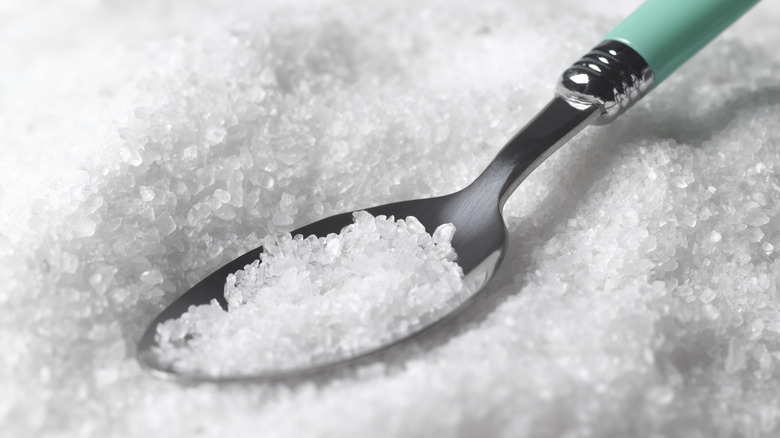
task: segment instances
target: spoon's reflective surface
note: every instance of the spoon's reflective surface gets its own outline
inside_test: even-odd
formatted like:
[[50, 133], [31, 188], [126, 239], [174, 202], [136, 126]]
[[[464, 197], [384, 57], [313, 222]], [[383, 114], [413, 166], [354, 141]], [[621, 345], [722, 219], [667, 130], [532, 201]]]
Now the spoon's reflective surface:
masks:
[[[159, 376], [199, 381], [231, 381], [288, 378], [318, 372], [360, 360], [422, 335], [438, 322], [468, 306], [490, 279], [503, 258], [506, 246], [507, 234], [502, 215], [504, 202], [523, 179], [555, 150], [602, 113], [596, 105], [572, 105], [557, 96], [540, 114], [511, 139], [481, 175], [465, 189], [449, 195], [432, 198], [400, 202], [363, 209], [375, 216], [382, 215], [400, 218], [415, 216], [431, 234], [440, 224], [453, 223], [456, 229], [452, 244], [457, 254], [457, 263], [462, 267], [469, 297], [454, 304], [444, 312], [444, 317], [425, 326], [411, 326], [409, 331], [387, 341], [370, 346], [345, 357], [332, 358], [304, 367], [292, 367], [242, 375], [218, 376], [179, 373], [158, 359], [155, 353], [157, 327], [166, 321], [180, 317], [190, 306], [207, 304], [216, 299], [224, 309], [228, 307], [223, 294], [226, 277], [258, 259], [263, 247], [255, 249], [237, 258], [210, 275], [192, 288], [163, 311], [150, 325], [139, 344], [138, 356], [141, 364]], [[352, 223], [352, 212], [329, 217], [295, 230], [292, 234], [324, 236], [330, 233], [338, 233], [344, 227]]]

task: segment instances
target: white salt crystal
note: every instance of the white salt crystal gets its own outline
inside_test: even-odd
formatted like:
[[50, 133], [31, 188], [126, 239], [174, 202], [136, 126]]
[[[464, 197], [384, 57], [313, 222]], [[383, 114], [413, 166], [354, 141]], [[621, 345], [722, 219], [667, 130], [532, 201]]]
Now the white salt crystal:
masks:
[[294, 147], [290, 145], [285, 144], [283, 149], [278, 150], [275, 155], [281, 162], [289, 166], [291, 166], [299, 161], [305, 157], [305, 151]]
[[88, 237], [94, 235], [97, 227], [97, 223], [93, 220], [87, 217], [77, 215], [70, 222], [73, 229], [75, 235], [79, 237]]
[[283, 192], [280, 200], [279, 204], [281, 211], [294, 214], [298, 209], [294, 207], [295, 201], [295, 196], [287, 192]]
[[146, 202], [150, 201], [154, 198], [155, 194], [153, 188], [151, 187], [145, 186], [141, 186], [139, 190], [140, 194], [142, 200]]
[[734, 373], [746, 367], [746, 363], [745, 352], [742, 345], [744, 341], [733, 336], [729, 341], [728, 346], [728, 350], [724, 365], [726, 373]]
[[206, 140], [210, 146], [211, 145], [218, 144], [224, 140], [227, 133], [225, 129], [221, 127], [211, 127], [206, 130]]
[[408, 216], [405, 221], [408, 228], [412, 233], [417, 234], [421, 234], [425, 233], [425, 227], [420, 223], [418, 219], [412, 216]]
[[442, 244], [451, 242], [454, 235], [455, 229], [454, 225], [450, 224], [443, 224], [437, 227], [432, 236], [432, 239], [435, 244]]
[[764, 235], [763, 231], [759, 228], [758, 227], [754, 227], [749, 229], [747, 233], [748, 237], [748, 241], [756, 243], [759, 242], [763, 239]]
[[177, 320], [165, 323], [158, 331], [159, 357], [181, 371], [198, 371], [216, 375], [236, 373], [249, 373], [307, 365], [350, 355], [377, 346], [408, 333], [461, 302], [466, 291], [461, 280], [462, 273], [457, 264], [442, 255], [441, 247], [448, 249], [454, 230], [451, 224], [440, 226], [434, 242], [416, 218], [410, 217], [396, 222], [391, 218], [375, 218], [364, 212], [355, 213], [355, 223], [347, 227], [338, 235], [305, 238], [287, 233], [265, 238], [261, 264], [255, 262], [226, 278], [225, 295], [230, 311], [224, 312], [215, 304], [192, 309]]
[[716, 243], [721, 241], [722, 235], [718, 232], [714, 230], [713, 230], [710, 235], [710, 240], [712, 243]]
[[674, 186], [678, 188], [685, 188], [688, 186], [688, 182], [685, 177], [681, 176], [677, 177], [675, 177], [672, 182], [673, 182]]
[[759, 365], [762, 370], [767, 370], [771, 367], [772, 357], [765, 344], [761, 343], [754, 349], [753, 354]]
[[758, 227], [769, 223], [770, 219], [766, 214], [760, 211], [754, 211], [750, 213], [745, 217], [745, 223], [752, 226]]
[[746, 249], [742, 248], [741, 248], [737, 250], [735, 254], [734, 259], [739, 265], [746, 265], [751, 262], [752, 258], [750, 254]]
[[125, 288], [119, 287], [115, 287], [117, 288], [112, 288], [109, 294], [110, 298], [117, 304], [122, 304], [126, 302], [131, 295], [131, 293]]
[[649, 253], [653, 251], [657, 248], [657, 239], [653, 236], [648, 236], [643, 240], [638, 249], [639, 253], [644, 254]]
[[687, 211], [683, 214], [681, 221], [681, 224], [691, 228], [695, 227], [697, 223], [697, 217], [693, 214]]
[[131, 148], [126, 145], [119, 148], [120, 157], [121, 157], [123, 161], [133, 166], [139, 166], [143, 161], [143, 159], [137, 148]]
[[259, 80], [261, 84], [266, 85], [274, 85], [276, 82], [276, 75], [272, 68], [267, 67], [262, 70], [259, 76]]
[[157, 269], [148, 270], [143, 272], [140, 276], [140, 280], [145, 283], [151, 285], [155, 285], [163, 282], [163, 277], [161, 272]]
[[[224, 250], [223, 246], [219, 244], [212, 244], [208, 246], [204, 255], [209, 259], [214, 259], [220, 256]], [[161, 276], [159, 280], [162, 280]]]
[[760, 207], [760, 205], [756, 202], [751, 200], [746, 202], [742, 205], [742, 209], [745, 210], [754, 210]]
[[261, 181], [260, 183], [261, 187], [266, 188], [264, 189], [269, 189], [273, 187], [275, 183], [275, 178], [270, 174], [266, 173], [261, 177]]
[[764, 322], [761, 318], [757, 318], [748, 325], [748, 339], [754, 340], [760, 338], [762, 334], [764, 327]]
[[89, 197], [89, 199], [85, 202], [84, 207], [84, 211], [89, 214], [97, 212], [100, 207], [104, 204], [104, 198], [99, 195], [94, 195]]
[[688, 297], [692, 295], [693, 291], [691, 287], [687, 285], [679, 285], [675, 290], [675, 292], [678, 296], [683, 297]]
[[[61, 256], [61, 267], [64, 272], [72, 274], [76, 272], [79, 266], [79, 260], [77, 256], [67, 251], [64, 251]], [[2, 236], [0, 236], [0, 246], [2, 243]]]
[[710, 288], [704, 288], [704, 289], [699, 296], [699, 300], [703, 303], [706, 304], [712, 302], [717, 295], [717, 292]]
[[708, 303], [702, 306], [702, 310], [706, 318], [711, 321], [715, 321], [720, 317], [721, 313], [719, 309], [715, 306], [710, 303]]
[[658, 178], [658, 174], [651, 168], [646, 168], [646, 173], [650, 181], [653, 181]]
[[706, 221], [710, 218], [712, 214], [711, 210], [707, 207], [706, 206], [701, 209], [699, 216], [700, 220], [705, 221]]
[[214, 192], [213, 196], [222, 203], [227, 203], [231, 200], [231, 196], [230, 193], [222, 189], [216, 189]]
[[111, 266], [104, 266], [99, 269], [90, 276], [88, 280], [90, 285], [100, 294], [103, 294], [107, 291], [114, 279], [114, 275], [118, 272], [118, 268]]
[[293, 223], [293, 219], [291, 215], [284, 213], [280, 212], [276, 212], [273, 216], [273, 224], [281, 226], [290, 225]]
[[337, 238], [327, 238], [326, 241], [327, 242], [324, 246], [326, 252], [331, 258], [329, 262], [332, 262], [332, 259], [341, 255], [341, 247], [342, 249], [341, 241]]
[[177, 226], [171, 215], [168, 212], [158, 218], [158, 224], [163, 235], [167, 236], [171, 234], [172, 232], [176, 230]]
[[198, 154], [198, 150], [196, 146], [189, 146], [185, 148], [184, 148], [182, 152], [182, 155], [184, 159], [193, 160], [197, 158]]
[[235, 210], [230, 206], [224, 206], [216, 211], [216, 216], [219, 218], [225, 221], [229, 221], [235, 218], [236, 216]]
[[218, 198], [215, 196], [211, 196], [206, 199], [205, 204], [210, 210], [215, 211], [219, 209], [222, 205], [222, 201]]

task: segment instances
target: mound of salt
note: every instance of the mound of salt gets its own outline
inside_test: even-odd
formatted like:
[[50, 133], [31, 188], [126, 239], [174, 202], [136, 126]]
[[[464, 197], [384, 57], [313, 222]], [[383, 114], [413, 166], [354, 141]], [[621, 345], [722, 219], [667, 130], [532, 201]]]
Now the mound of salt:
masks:
[[461, 268], [453, 261], [456, 256], [450, 244], [454, 231], [452, 224], [440, 225], [431, 236], [414, 216], [399, 221], [358, 211], [354, 215], [355, 223], [334, 234], [323, 237], [281, 234], [264, 238], [261, 259], [228, 276], [224, 294], [229, 306], [225, 312], [217, 302], [192, 308], [178, 319], [166, 322], [158, 328], [158, 358], [180, 372], [213, 375], [240, 375], [303, 367], [350, 357], [413, 332], [457, 305], [465, 298]]

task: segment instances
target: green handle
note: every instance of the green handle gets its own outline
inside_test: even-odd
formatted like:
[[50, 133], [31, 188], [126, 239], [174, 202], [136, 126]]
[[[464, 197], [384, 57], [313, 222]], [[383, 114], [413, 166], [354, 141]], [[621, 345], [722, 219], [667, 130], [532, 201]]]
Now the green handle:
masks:
[[641, 55], [653, 71], [654, 81], [656, 85], [662, 82], [681, 65], [760, 0], [648, 0], [604, 37], [604, 40], [614, 40], [624, 43]]

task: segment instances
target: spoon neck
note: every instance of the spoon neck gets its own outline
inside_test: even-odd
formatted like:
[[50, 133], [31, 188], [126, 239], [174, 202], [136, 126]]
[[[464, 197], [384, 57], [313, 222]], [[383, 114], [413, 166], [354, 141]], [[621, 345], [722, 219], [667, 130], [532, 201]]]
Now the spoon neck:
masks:
[[597, 106], [585, 105], [576, 108], [559, 97], [555, 97], [540, 113], [517, 133], [499, 152], [496, 157], [483, 172], [469, 187], [482, 193], [498, 193], [499, 206], [502, 210], [505, 203], [521, 182], [537, 167], [561, 146], [601, 115]]

